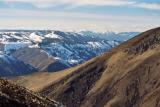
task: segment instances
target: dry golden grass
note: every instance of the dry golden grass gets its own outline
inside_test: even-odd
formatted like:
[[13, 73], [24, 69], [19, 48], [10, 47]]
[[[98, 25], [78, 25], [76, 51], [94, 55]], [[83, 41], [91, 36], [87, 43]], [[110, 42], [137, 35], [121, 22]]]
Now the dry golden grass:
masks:
[[56, 81], [60, 79], [69, 74], [77, 68], [75, 67], [73, 68], [71, 68], [64, 71], [54, 72], [40, 72], [29, 75], [14, 77], [8, 79], [11, 81], [12, 81], [17, 84], [21, 86], [23, 86], [33, 91], [37, 92], [43, 88], [49, 85], [54, 83]]

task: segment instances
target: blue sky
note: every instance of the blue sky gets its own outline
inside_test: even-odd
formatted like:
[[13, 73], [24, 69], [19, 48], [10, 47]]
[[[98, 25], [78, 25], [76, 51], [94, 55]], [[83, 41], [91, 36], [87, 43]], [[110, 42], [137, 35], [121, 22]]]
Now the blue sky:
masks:
[[109, 30], [121, 32], [119, 31], [143, 31], [152, 28], [160, 26], [160, 0], [0, 0], [0, 28], [3, 29], [44, 29], [67, 30], [74, 31], [87, 30], [91, 30], [95, 31], [104, 32]]

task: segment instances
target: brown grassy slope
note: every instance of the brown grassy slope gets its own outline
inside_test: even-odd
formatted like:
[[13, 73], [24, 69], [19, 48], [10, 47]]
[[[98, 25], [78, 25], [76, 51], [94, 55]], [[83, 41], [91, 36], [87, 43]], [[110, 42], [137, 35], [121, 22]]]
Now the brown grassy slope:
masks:
[[43, 98], [37, 95], [22, 87], [18, 86], [14, 84], [12, 84], [5, 80], [0, 78], [0, 107], [62, 107], [61, 105], [54, 101], [50, 100], [47, 98]]
[[41, 94], [49, 96], [49, 97], [61, 102], [69, 107], [160, 107], [160, 48], [160, 28], [156, 28], [143, 33], [137, 36], [117, 47], [108, 52], [85, 63], [78, 67], [70, 74], [51, 85], [46, 87], [41, 90]]
[[36, 92], [51, 84], [52, 84], [56, 81], [62, 78], [72, 72], [77, 67], [73, 67], [73, 68], [68, 69], [64, 71], [52, 72], [39, 72], [27, 75], [21, 76], [19, 76], [8, 78], [9, 80], [21, 86], [27, 87], [26, 88], [31, 90], [35, 92]]

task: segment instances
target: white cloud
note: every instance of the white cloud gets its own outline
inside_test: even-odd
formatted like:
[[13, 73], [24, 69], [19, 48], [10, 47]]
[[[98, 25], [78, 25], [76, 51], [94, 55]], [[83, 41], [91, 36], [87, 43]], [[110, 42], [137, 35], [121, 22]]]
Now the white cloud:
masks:
[[30, 3], [39, 8], [46, 8], [55, 6], [64, 4], [68, 4], [72, 7], [81, 6], [87, 5], [100, 6], [126, 6], [135, 7], [149, 9], [160, 10], [160, 4], [156, 3], [150, 3], [136, 2], [133, 0], [0, 0], [6, 2], [6, 3], [15, 2], [19, 2]]
[[151, 4], [147, 3], [138, 3], [140, 4], [136, 4], [135, 7], [146, 8], [147, 9], [160, 10], [160, 4], [150, 3]]
[[[42, 9], [38, 9], [37, 11], [33, 10], [29, 10], [11, 9], [0, 9], [0, 27], [3, 28], [21, 28], [28, 29], [26, 28], [33, 29], [44, 29], [48, 28], [48, 29], [75, 30], [81, 30], [85, 29], [89, 30], [102, 31], [110, 30], [119, 31], [143, 31], [147, 29], [149, 29], [153, 27], [158, 27], [160, 22], [160, 16], [156, 15], [128, 15], [122, 14], [124, 15], [118, 14], [119, 15], [113, 14], [95, 14], [72, 12], [56, 12], [52, 10], [53, 11], [46, 11]], [[38, 7], [39, 8], [46, 8], [59, 5], [66, 4], [70, 4], [71, 7], [84, 6], [84, 5], [103, 6], [127, 6], [149, 9], [160, 10], [160, 4], [156, 3], [153, 4], [133, 2], [133, 0], [0, 0], [10, 4], [12, 4], [12, 2], [19, 2], [30, 3]]]
[[131, 4], [135, 3], [133, 1], [123, 0], [3, 0], [1, 1], [8, 2], [21, 2], [30, 3], [36, 5], [40, 5], [38, 4], [43, 5], [43, 4], [48, 5], [53, 5], [64, 4], [68, 3], [66, 4], [82, 5], [114, 5], [112, 6], [116, 5], [114, 6], [125, 5]]
[[[2, 19], [4, 20], [0, 20], [1, 25], [0, 26], [1, 29], [33, 29], [31, 30], [38, 29], [50, 29], [55, 30], [72, 31], [76, 31], [87, 30], [100, 32], [111, 31], [121, 32], [125, 31], [141, 31], [141, 32], [151, 28], [158, 27], [158, 25], [156, 24], [143, 23], [143, 22], [135, 24], [131, 23], [115, 23], [100, 21], [102, 22], [96, 21], [98, 22], [86, 21], [79, 21], [73, 20], [75, 21], [69, 20], [49, 20], [41, 19], [37, 20], [31, 19], [18, 19], [18, 22], [17, 19], [11, 19], [13, 20], [7, 19]], [[135, 21], [134, 23], [136, 23]]]
[[[8, 9], [0, 9], [0, 15], [1, 19], [3, 17], [8, 18], [6, 17], [13, 18], [17, 18], [17, 19], [21, 18], [28, 19], [28, 18], [33, 19], [38, 19], [36, 18], [42, 19], [53, 20], [58, 19], [62, 19], [69, 20], [67, 19], [76, 20], [84, 20], [101, 21], [108, 21], [112, 20], [116, 21], [116, 20], [120, 21], [125, 22], [126, 20], [131, 22], [132, 21], [137, 21], [137, 20], [145, 22], [151, 21], [149, 22], [153, 21], [154, 18], [156, 20], [154, 21], [159, 21], [160, 16], [152, 15], [135, 15], [127, 15], [105, 14], [100, 14], [88, 13], [72, 12], [64, 12], [48, 11], [32, 10], [28, 10]], [[148, 18], [145, 18], [146, 17]]]
[[143, 31], [150, 28], [159, 26], [160, 21], [160, 17], [158, 16], [147, 15], [145, 16], [138, 16], [132, 15], [134, 16], [122, 15], [113, 15], [97, 14], [79, 13], [75, 12], [69, 13], [71, 12], [63, 12], [47, 11], [43, 11], [23, 10], [11, 10], [1, 9], [0, 12], [0, 28], [5, 28], [12, 29], [10, 28], [18, 29], [22, 29], [20, 28], [27, 29], [50, 29], [69, 30], [88, 30], [99, 31], [103, 32], [107, 30], [120, 31]]

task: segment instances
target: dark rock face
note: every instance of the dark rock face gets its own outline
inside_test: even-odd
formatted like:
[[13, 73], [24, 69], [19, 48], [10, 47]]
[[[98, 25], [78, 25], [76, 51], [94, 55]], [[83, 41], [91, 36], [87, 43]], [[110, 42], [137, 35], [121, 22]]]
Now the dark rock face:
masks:
[[62, 94], [61, 95], [63, 96], [59, 96], [55, 99], [57, 99], [62, 102], [67, 102], [67, 106], [71, 105], [75, 107], [76, 107], [82, 104], [82, 102], [85, 98], [85, 97], [89, 91], [94, 85], [97, 80], [99, 79], [102, 74], [102, 72], [104, 68], [100, 67], [95, 68], [93, 67], [94, 68], [89, 68], [90, 70], [91, 71], [80, 74], [79, 75], [75, 80], [71, 81], [71, 83], [69, 83], [71, 87], [69, 87], [66, 89], [64, 89]]
[[27, 107], [27, 105], [19, 103], [18, 102], [8, 98], [4, 95], [2, 94], [0, 94], [0, 106], [3, 107]]
[[140, 97], [138, 86], [139, 88], [138, 84], [139, 86], [139, 82], [140, 81], [136, 80], [134, 81], [130, 84], [127, 86], [126, 91], [127, 100], [125, 106], [128, 107], [133, 107], [137, 102], [140, 98]]
[[[138, 53], [142, 53], [151, 48], [154, 48], [156, 44], [160, 44], [160, 32], [157, 30], [151, 30], [147, 32], [145, 32], [142, 34], [140, 34], [145, 36], [142, 37], [141, 35], [141, 38], [135, 37], [135, 41], [133, 45], [132, 43], [132, 47], [129, 49], [129, 53], [134, 53], [134, 54]], [[137, 38], [139, 39], [136, 39]]]
[[28, 90], [22, 87], [16, 86], [18, 85], [11, 84], [7, 81], [3, 79], [0, 79], [0, 106], [3, 107], [63, 107], [62, 105], [52, 100], [50, 100], [47, 98], [43, 98], [39, 96], [36, 94], [34, 94]]

